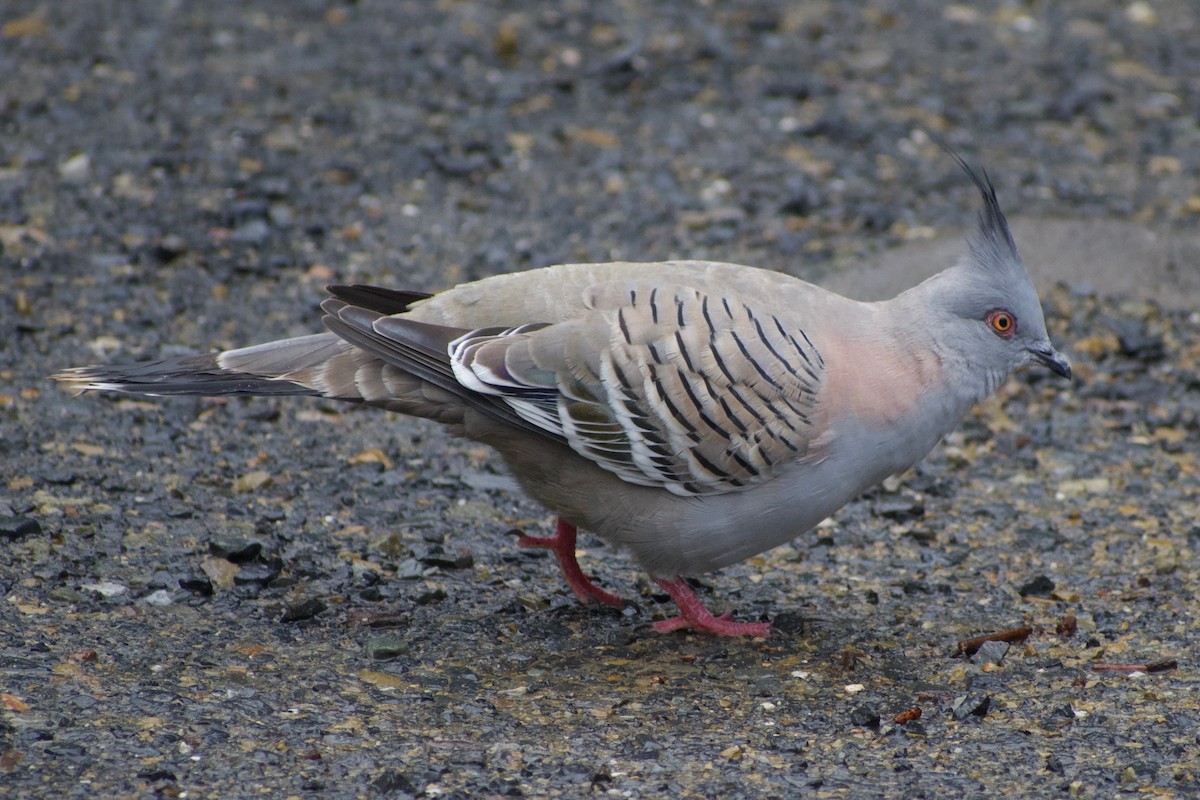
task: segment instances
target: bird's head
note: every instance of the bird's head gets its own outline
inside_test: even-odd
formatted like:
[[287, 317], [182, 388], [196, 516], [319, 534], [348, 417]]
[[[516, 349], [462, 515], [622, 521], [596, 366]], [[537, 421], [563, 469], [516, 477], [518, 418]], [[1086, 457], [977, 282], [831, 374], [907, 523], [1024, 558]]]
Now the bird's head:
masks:
[[976, 228], [968, 239], [969, 250], [965, 261], [936, 277], [938, 304], [950, 319], [954, 348], [968, 356], [974, 365], [999, 378], [1018, 368], [1032, 364], [1040, 365], [1065, 378], [1071, 378], [1071, 368], [1067, 359], [1053, 347], [1048, 335], [1039, 297], [1018, 253], [993, 185], [985, 172], [978, 173], [956, 155], [951, 154], [981, 192], [983, 203]]

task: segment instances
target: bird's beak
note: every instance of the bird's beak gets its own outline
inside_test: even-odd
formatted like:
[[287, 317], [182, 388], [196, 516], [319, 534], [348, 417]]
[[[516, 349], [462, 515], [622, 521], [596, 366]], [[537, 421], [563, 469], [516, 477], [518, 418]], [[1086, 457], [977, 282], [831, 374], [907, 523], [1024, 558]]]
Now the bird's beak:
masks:
[[1072, 372], [1070, 364], [1064, 356], [1048, 344], [1029, 347], [1028, 351], [1036, 361], [1058, 375], [1070, 380], [1072, 376]]

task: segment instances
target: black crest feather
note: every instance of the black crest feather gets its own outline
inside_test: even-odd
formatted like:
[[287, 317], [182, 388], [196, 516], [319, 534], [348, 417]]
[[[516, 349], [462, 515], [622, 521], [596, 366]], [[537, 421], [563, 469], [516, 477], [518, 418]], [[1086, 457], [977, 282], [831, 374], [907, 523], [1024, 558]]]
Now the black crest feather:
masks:
[[946, 152], [972, 181], [980, 192], [984, 205], [979, 213], [977, 229], [968, 237], [968, 244], [972, 256], [979, 265], [1000, 269], [1022, 263], [1004, 214], [998, 200], [995, 187], [985, 169], [981, 168], [977, 171], [969, 164], [947, 143], [939, 137], [926, 131], [929, 136]]

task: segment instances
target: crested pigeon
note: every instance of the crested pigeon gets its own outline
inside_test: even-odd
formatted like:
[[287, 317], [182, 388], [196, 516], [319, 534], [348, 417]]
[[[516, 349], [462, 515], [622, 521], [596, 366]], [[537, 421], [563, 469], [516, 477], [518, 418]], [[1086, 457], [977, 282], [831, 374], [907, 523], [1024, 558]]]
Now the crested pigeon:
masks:
[[653, 623], [660, 632], [684, 627], [724, 635], [767, 635], [771, 624], [712, 615], [684, 579], [738, 562], [802, 535], [866, 489], [918, 462], [980, 401], [1023, 365], [1039, 364], [1069, 379], [1070, 365], [1049, 340], [1039, 299], [1016, 248], [991, 181], [955, 157], [982, 194], [983, 205], [964, 260], [888, 301], [858, 302], [787, 275], [739, 265], [705, 262], [565, 264], [466, 283], [435, 295], [361, 285], [331, 286], [323, 307], [327, 332], [221, 352], [138, 364], [74, 368], [54, 376], [71, 388], [150, 395], [310, 395], [356, 402], [439, 421], [454, 433], [495, 448], [528, 495], [559, 516], [554, 536], [521, 538], [523, 546], [551, 548], [578, 599], [620, 606], [620, 598], [596, 585], [577, 565], [575, 550], [576, 525], [629, 552], [679, 607], [679, 616]]

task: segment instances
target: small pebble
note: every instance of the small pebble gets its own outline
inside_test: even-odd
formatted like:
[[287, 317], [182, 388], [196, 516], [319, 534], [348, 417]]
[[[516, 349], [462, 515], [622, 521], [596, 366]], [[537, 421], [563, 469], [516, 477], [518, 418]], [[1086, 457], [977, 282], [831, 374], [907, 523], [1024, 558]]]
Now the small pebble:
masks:
[[120, 583], [109, 581], [100, 581], [102, 582], [83, 584], [80, 589], [92, 591], [105, 598], [119, 597], [128, 593], [129, 587]]
[[1007, 654], [1011, 647], [1009, 643], [1001, 641], [988, 641], [983, 643], [971, 658], [972, 663], [983, 663], [999, 664]]
[[234, 584], [243, 586], [248, 585], [259, 585], [264, 586], [272, 582], [282, 573], [282, 561], [276, 557], [263, 562], [257, 562], [244, 565], [233, 577]]
[[90, 157], [86, 154], [78, 154], [59, 164], [58, 170], [60, 177], [65, 181], [71, 183], [83, 183], [89, 178], [91, 171], [91, 164]]
[[396, 569], [395, 578], [399, 580], [414, 580], [423, 577], [426, 568], [418, 561], [414, 558], [408, 558], [399, 564]]
[[855, 707], [850, 714], [850, 720], [856, 726], [878, 729], [880, 725], [880, 716], [878, 710], [872, 706], [863, 704]]
[[239, 477], [235, 482], [233, 486], [234, 491], [238, 493], [248, 493], [259, 489], [270, 484], [272, 477], [270, 473], [262, 470], [257, 470], [245, 474]]
[[420, 558], [421, 563], [430, 567], [438, 567], [446, 569], [463, 569], [472, 567], [475, 563], [473, 554], [469, 549], [461, 548], [452, 553], [446, 553], [441, 546], [434, 545], [426, 555]]
[[368, 658], [377, 661], [389, 661], [408, 652], [409, 648], [407, 642], [397, 638], [384, 636], [385, 637], [373, 637], [366, 642], [365, 648]]
[[281, 623], [296, 622], [311, 619], [326, 610], [327, 606], [323, 601], [317, 598], [310, 598], [301, 602], [288, 606], [280, 618]]
[[234, 563], [242, 563], [253, 561], [261, 554], [263, 547], [261, 542], [236, 538], [222, 538], [218, 536], [209, 541], [209, 551], [212, 555], [229, 560]]
[[1039, 575], [1022, 585], [1019, 589], [1019, 594], [1023, 597], [1033, 596], [1040, 597], [1049, 597], [1055, 588], [1055, 584], [1051, 579], [1044, 575]]
[[190, 576], [179, 579], [179, 584], [180, 588], [191, 593], [199, 596], [208, 597], [214, 595], [214, 587], [212, 581], [206, 577], [200, 576]]
[[170, 605], [174, 603], [174, 595], [171, 591], [164, 589], [159, 589], [146, 596], [143, 601], [148, 605], [158, 607]]
[[962, 721], [971, 716], [984, 717], [990, 708], [991, 696], [981, 692], [971, 692], [955, 699], [952, 708], [952, 714], [956, 720]]

